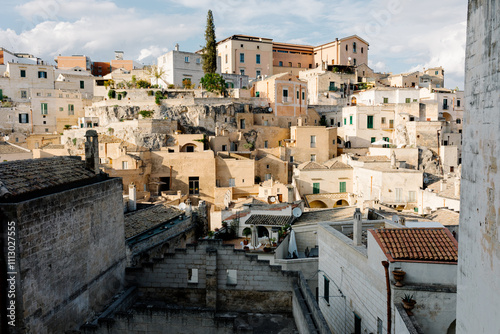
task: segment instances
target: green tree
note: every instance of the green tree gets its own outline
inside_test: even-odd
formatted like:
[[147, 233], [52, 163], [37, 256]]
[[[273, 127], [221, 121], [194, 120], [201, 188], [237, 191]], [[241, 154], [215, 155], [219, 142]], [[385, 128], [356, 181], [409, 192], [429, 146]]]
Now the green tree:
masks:
[[215, 73], [217, 68], [217, 56], [216, 45], [215, 26], [213, 20], [212, 10], [208, 10], [207, 23], [206, 27], [205, 36], [206, 44], [203, 50], [203, 69], [205, 74], [210, 73]]
[[222, 77], [222, 76], [216, 73], [206, 73], [204, 77], [201, 78], [200, 82], [203, 88], [208, 91], [211, 92], [217, 92], [221, 94], [221, 95], [225, 95], [226, 89], [226, 85], [225, 81]]

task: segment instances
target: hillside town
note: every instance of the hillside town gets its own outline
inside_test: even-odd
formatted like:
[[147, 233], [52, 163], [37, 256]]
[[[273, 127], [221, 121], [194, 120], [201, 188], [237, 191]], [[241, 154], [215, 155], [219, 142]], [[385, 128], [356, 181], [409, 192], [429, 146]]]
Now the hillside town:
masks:
[[[408, 73], [377, 72], [369, 66], [370, 42], [359, 35], [333, 36], [330, 43], [315, 46], [286, 43], [268, 37], [239, 34], [214, 40], [214, 59], [210, 59], [210, 39], [202, 50], [184, 50], [178, 43], [149, 66], [127, 58], [127, 51], [109, 51], [109, 58], [95, 60], [85, 55], [60, 54], [53, 60], [0, 47], [0, 209], [2, 224], [1, 282], [10, 282], [2, 293], [2, 333], [470, 333], [497, 333], [500, 325], [495, 318], [478, 325], [481, 309], [466, 303], [494, 290], [491, 303], [498, 306], [498, 244], [496, 147], [494, 136], [470, 115], [480, 112], [487, 94], [474, 89], [466, 80], [498, 80], [487, 68], [467, 68], [465, 91], [446, 86], [446, 63]], [[469, 9], [469, 33], [477, 36], [468, 42], [479, 48], [488, 27], [479, 24], [480, 8]], [[473, 57], [492, 57], [482, 62], [492, 66], [497, 55], [468, 51], [466, 62], [479, 62]], [[488, 101], [491, 114], [498, 111], [498, 98]], [[478, 289], [478, 275], [486, 275], [486, 286]], [[477, 258], [492, 272], [479, 272]], [[499, 126], [499, 117], [491, 117], [489, 127]]]

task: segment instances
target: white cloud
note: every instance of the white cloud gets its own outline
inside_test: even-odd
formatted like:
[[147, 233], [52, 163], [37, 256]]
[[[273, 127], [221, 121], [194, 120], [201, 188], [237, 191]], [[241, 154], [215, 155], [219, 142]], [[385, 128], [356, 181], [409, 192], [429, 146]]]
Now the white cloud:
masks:
[[163, 5], [153, 7], [149, 4], [136, 3], [131, 8], [126, 5], [130, 1], [102, 0], [32, 0], [15, 7], [22, 20], [14, 30], [0, 24], [0, 45], [19, 52], [31, 52], [48, 60], [58, 54], [88, 54], [95, 60], [110, 60], [113, 49], [124, 49], [126, 59], [139, 59], [143, 62], [149, 62], [178, 42], [183, 50], [196, 51], [203, 45], [207, 10], [213, 9], [218, 40], [236, 34], [246, 34], [271, 38], [276, 41], [319, 45], [341, 37], [356, 34], [370, 42], [369, 56], [375, 70], [398, 72], [405, 72], [411, 68], [441, 65], [445, 68], [446, 75], [459, 81], [463, 79], [467, 0], [416, 1], [400, 0], [337, 0], [334, 5], [328, 0], [312, 0], [307, 2], [300, 0], [163, 0]]

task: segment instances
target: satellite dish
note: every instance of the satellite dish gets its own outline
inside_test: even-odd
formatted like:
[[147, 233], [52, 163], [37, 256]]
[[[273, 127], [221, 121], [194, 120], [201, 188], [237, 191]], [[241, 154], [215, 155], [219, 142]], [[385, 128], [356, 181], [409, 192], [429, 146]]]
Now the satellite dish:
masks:
[[277, 199], [273, 196], [272, 196], [270, 197], [269, 198], [270, 202], [275, 202], [276, 200]]
[[272, 112], [273, 110], [270, 106], [268, 109], [269, 112]]
[[302, 210], [298, 207], [297, 207], [293, 209], [292, 212], [293, 216], [297, 218], [299, 218], [302, 214]]
[[187, 207], [185, 203], [180, 203], [178, 207], [180, 210], [185, 210]]

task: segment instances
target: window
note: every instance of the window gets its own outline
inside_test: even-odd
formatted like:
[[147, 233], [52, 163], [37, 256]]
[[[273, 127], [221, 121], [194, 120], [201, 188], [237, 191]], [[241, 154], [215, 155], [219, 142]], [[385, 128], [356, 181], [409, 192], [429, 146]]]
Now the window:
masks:
[[350, 125], [354, 124], [353, 123], [353, 117], [351, 114], [349, 117], [350, 121]]
[[392, 120], [389, 120], [389, 128], [394, 128], [394, 120], [390, 119]]
[[245, 70], [244, 69], [240, 69], [240, 75], [245, 75]]
[[456, 104], [457, 107], [460, 107], [461, 105], [461, 100], [457, 99]]
[[26, 112], [26, 114], [19, 114], [19, 123], [24, 124], [29, 123], [29, 116]]
[[313, 183], [313, 194], [319, 194], [320, 192], [320, 183]]
[[345, 193], [346, 191], [346, 182], [339, 182], [339, 192], [341, 193]]
[[411, 103], [411, 98], [406, 98], [405, 101], [405, 103]]
[[287, 88], [283, 88], [283, 93], [282, 91], [283, 99], [282, 97], [283, 102], [288, 102], [288, 90]]
[[288, 67], [292, 67], [292, 62], [288, 62]]
[[301, 99], [300, 98], [300, 92], [298, 89], [296, 93], [298, 94], [296, 94], [297, 96], [297, 100]]
[[124, 170], [128, 169], [128, 162], [126, 161], [122, 161], [122, 169]]
[[189, 63], [189, 56], [185, 56], [185, 63]]
[[297, 65], [298, 68], [301, 68], [301, 64], [300, 61]]
[[355, 312], [354, 315], [354, 334], [360, 334], [362, 333], [361, 324], [361, 319]]
[[245, 56], [244, 58], [244, 53], [240, 53], [240, 63], [244, 63], [244, 60]]
[[235, 178], [229, 178], [229, 187], [235, 187]]
[[240, 119], [240, 129], [245, 129], [245, 119]]
[[448, 109], [448, 101], [445, 97], [443, 100], [443, 109], [446, 110]]
[[189, 194], [199, 195], [199, 177], [189, 177]]
[[292, 164], [294, 161], [294, 157], [292, 156], [290, 156], [290, 159], [289, 159]]
[[198, 269], [188, 269], [188, 283], [198, 283]]
[[403, 189], [401, 188], [396, 188], [395, 190], [396, 202], [402, 202], [402, 195]]
[[47, 97], [51, 97], [52, 96], [51, 93], [47, 93]]
[[305, 91], [303, 91], [302, 94], [302, 100], [305, 100]]
[[84, 81], [80, 81], [80, 89], [84, 89], [85, 87], [85, 82]]
[[310, 162], [311, 161], [315, 162], [316, 160], [316, 154], [311, 154], [310, 158]]
[[268, 148], [268, 142], [267, 139], [264, 143], [264, 148]]
[[262, 76], [261, 75], [261, 71], [260, 70], [256, 70], [256, 77]]
[[43, 115], [47, 115], [48, 113], [48, 104], [46, 103], [41, 103], [41, 114]]
[[459, 118], [457, 118], [456, 121], [457, 124], [461, 124], [461, 119]]
[[375, 116], [367, 116], [367, 128], [369, 129], [373, 129], [373, 117]]
[[270, 180], [271, 179], [271, 175], [272, 174], [268, 173], [266, 174], [265, 175], [265, 180]]
[[74, 115], [74, 106], [73, 104], [69, 104], [68, 107], [68, 115]]
[[26, 70], [22, 69], [20, 71], [20, 77], [24, 78], [25, 76], [26, 78]]
[[440, 73], [437, 71], [435, 71], [435, 75], [438, 75]]
[[377, 319], [377, 334], [383, 334], [383, 323], [382, 319], [378, 318]]
[[345, 48], [347, 52], [348, 50], [348, 45], [346, 43], [346, 47]]
[[196, 58], [196, 64], [201, 64], [201, 58]]
[[374, 143], [376, 141], [376, 137], [371, 137], [371, 143]]
[[386, 124], [386, 118], [385, 117], [381, 117], [381, 124]]
[[267, 164], [266, 167], [268, 170], [270, 167], [270, 165]]
[[229, 269], [227, 271], [226, 281], [227, 279], [227, 285], [236, 285], [237, 283], [237, 270]]
[[47, 72], [45, 71], [38, 71], [38, 78], [45, 78], [46, 80], [47, 76]]
[[409, 191], [408, 202], [416, 202], [416, 191]]
[[324, 288], [323, 292], [325, 301], [328, 303], [329, 303], [329, 284], [330, 280], [324, 275]]
[[361, 52], [363, 55], [364, 51], [364, 48], [362, 46], [361, 48]]
[[256, 54], [256, 64], [260, 64], [261, 62], [261, 58], [260, 54]]
[[356, 58], [353, 58], [353, 65], [356, 66], [357, 65], [357, 61]]
[[222, 145], [222, 151], [227, 151], [227, 145]]
[[344, 118], [344, 119], [343, 122], [344, 120], [344, 125], [346, 125], [346, 118]]
[[282, 67], [283, 66], [283, 62], [281, 61], [279, 61], [279, 67]]
[[389, 103], [389, 98], [385, 97], [383, 99], [383, 103], [385, 104]]
[[228, 56], [226, 53], [225, 58], [225, 63], [228, 63]]
[[357, 47], [356, 42], [353, 42], [353, 52], [352, 50], [353, 53], [357, 53]]
[[329, 91], [336, 91], [335, 82], [330, 82], [329, 85]]
[[64, 111], [64, 108], [63, 107], [59, 107], [59, 111]]
[[333, 126], [334, 126], [335, 120], [334, 119], [330, 119], [330, 125]]
[[26, 99], [27, 97], [27, 91], [23, 91], [25, 90], [21, 91], [21, 98]]
[[310, 146], [311, 148], [315, 148], [316, 146], [316, 137], [315, 135], [311, 135], [310, 138]]

